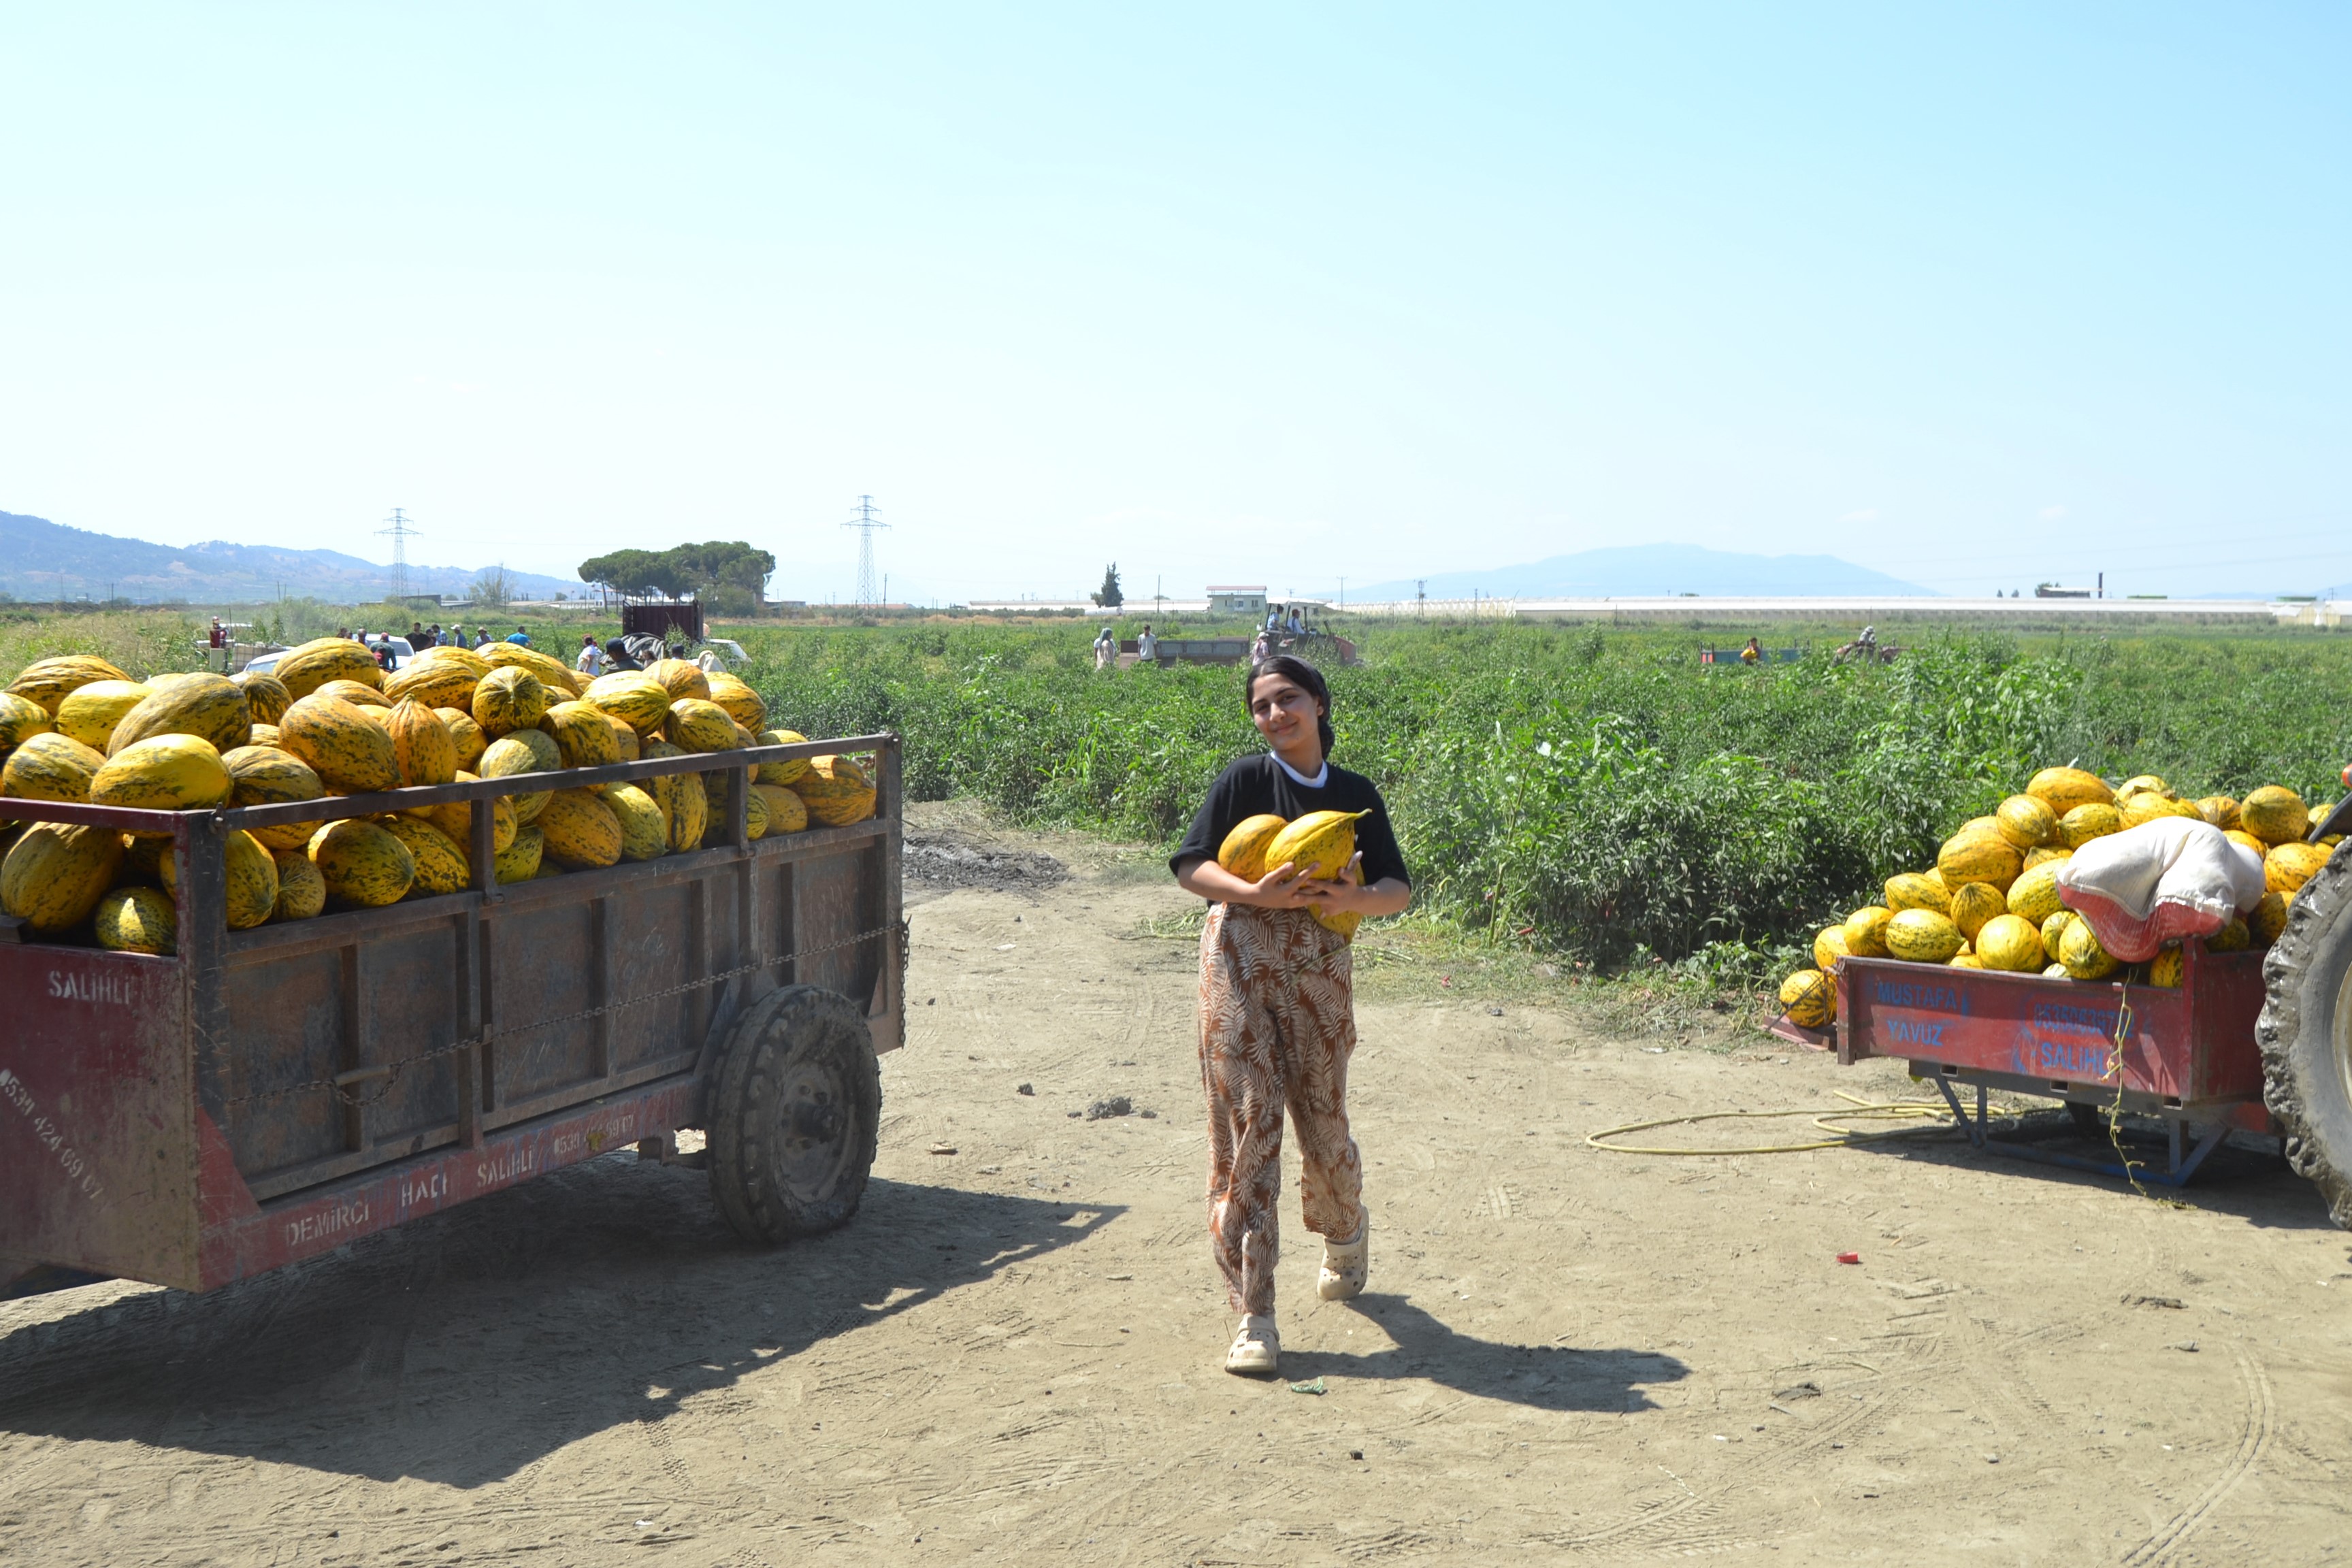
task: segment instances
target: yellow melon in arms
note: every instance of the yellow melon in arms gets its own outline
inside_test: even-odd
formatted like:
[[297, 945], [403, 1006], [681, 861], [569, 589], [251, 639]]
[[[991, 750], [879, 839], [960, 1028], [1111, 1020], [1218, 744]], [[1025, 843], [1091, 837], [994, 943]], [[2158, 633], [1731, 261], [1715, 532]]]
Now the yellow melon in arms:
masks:
[[1355, 854], [1355, 823], [1370, 812], [1349, 813], [1326, 811], [1307, 814], [1288, 824], [1269, 841], [1265, 853], [1265, 864], [1269, 870], [1288, 863], [1296, 867], [1306, 879], [1335, 880]]
[[1217, 850], [1217, 864], [1223, 869], [1252, 884], [1261, 880], [1266, 872], [1266, 849], [1288, 825], [1288, 820], [1274, 814], [1262, 814], [1244, 818], [1229, 832]]

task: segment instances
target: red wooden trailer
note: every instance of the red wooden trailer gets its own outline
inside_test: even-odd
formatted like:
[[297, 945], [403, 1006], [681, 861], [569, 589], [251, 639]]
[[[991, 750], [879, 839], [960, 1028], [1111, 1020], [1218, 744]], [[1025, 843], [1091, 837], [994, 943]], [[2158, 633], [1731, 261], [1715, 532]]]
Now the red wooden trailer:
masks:
[[[1843, 959], [1837, 964], [1835, 1047], [1843, 1065], [1877, 1057], [1906, 1059], [1915, 1075], [1936, 1084], [1972, 1143], [1991, 1152], [2175, 1185], [2185, 1183], [2232, 1131], [2270, 1134], [2278, 1131], [2263, 1105], [2263, 1076], [2254, 1027], [2265, 1000], [2262, 952], [2209, 952], [2194, 939], [2184, 944], [2184, 982], [2177, 988], [1963, 969], [1889, 959]], [[2084, 1125], [2111, 1107], [2168, 1123], [2170, 1147], [2167, 1168], [2082, 1157], [1990, 1134], [1987, 1096], [1991, 1089], [2062, 1100]], [[1976, 1091], [1973, 1117], [1958, 1091], [1972, 1085]]]
[[[282, 805], [177, 814], [9, 799], [9, 814], [173, 838], [179, 951], [161, 956], [31, 939], [19, 922], [0, 921], [0, 1297], [115, 1276], [205, 1291], [617, 1148], [675, 1160], [677, 1129], [705, 1128], [714, 1197], [730, 1226], [769, 1243], [841, 1223], [856, 1208], [873, 1157], [880, 1100], [875, 1057], [903, 1037], [899, 753], [896, 736], [873, 735]], [[370, 815], [458, 800], [473, 804], [469, 890], [231, 932], [225, 921], [223, 845], [232, 828]], [[727, 795], [699, 850], [501, 886], [493, 868], [490, 803], [497, 795], [723, 769]], [[866, 822], [749, 840], [744, 765], [830, 752], [874, 754], [878, 809]]]

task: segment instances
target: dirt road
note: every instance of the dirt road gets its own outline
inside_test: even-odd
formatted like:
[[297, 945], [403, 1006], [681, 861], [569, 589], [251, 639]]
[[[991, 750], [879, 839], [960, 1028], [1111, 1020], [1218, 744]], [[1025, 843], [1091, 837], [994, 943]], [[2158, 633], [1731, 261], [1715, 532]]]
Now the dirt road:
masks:
[[[2109, 1184], [1931, 1144], [1712, 1161], [1603, 1154], [1582, 1142], [1594, 1129], [1651, 1116], [1908, 1096], [1899, 1068], [1849, 1069], [1765, 1040], [1607, 1037], [1570, 1011], [1396, 982], [1363, 1007], [1353, 1102], [1376, 1221], [1371, 1292], [1346, 1306], [1312, 1299], [1315, 1251], [1286, 1194], [1283, 1382], [1244, 1383], [1218, 1369], [1229, 1326], [1203, 1238], [1191, 951], [1140, 930], [1186, 909], [1160, 869], [1081, 842], [935, 834], [909, 865], [941, 883], [915, 904], [911, 1047], [886, 1059], [884, 1148], [863, 1214], [843, 1233], [772, 1254], [734, 1243], [692, 1172], [608, 1157], [209, 1298], [110, 1285], [0, 1306], [0, 1563], [691, 1563], [1612, 1562], [1734, 1552], [1794, 1563], [2308, 1565], [2345, 1556], [2345, 1462], [2352, 1450], [2352, 1261], [2306, 1187], [2249, 1156], [2171, 1207]], [[1086, 1118], [1119, 1096], [1133, 1113]]]

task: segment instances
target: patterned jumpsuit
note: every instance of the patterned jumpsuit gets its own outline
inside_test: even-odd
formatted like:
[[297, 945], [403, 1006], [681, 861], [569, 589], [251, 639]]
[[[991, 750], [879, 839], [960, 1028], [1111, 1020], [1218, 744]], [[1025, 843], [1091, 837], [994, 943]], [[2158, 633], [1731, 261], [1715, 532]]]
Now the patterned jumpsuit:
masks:
[[1351, 949], [1306, 910], [1216, 903], [1210, 910], [1201, 945], [1200, 1052], [1209, 1111], [1208, 1221], [1213, 1250], [1234, 1312], [1268, 1315], [1274, 1310], [1282, 1127], [1286, 1106], [1301, 1147], [1303, 1221], [1309, 1231], [1343, 1242], [1360, 1234], [1360, 1156], [1349, 1132], [1345, 1103], [1348, 1065], [1354, 1045]]

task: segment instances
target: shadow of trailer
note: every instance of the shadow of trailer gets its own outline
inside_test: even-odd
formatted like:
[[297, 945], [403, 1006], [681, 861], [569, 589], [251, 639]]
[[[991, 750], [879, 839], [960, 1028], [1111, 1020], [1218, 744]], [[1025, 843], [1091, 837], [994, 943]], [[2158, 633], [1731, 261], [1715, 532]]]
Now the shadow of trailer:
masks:
[[[746, 1238], [771, 1244], [841, 1225], [856, 1211], [873, 1160], [880, 1103], [877, 1056], [903, 1041], [900, 750], [896, 736], [877, 734], [278, 805], [175, 813], [12, 799], [11, 816], [172, 839], [178, 942], [172, 955], [110, 951], [37, 935], [20, 921], [0, 927], [0, 983], [14, 1014], [0, 1044], [0, 1297], [113, 1276], [205, 1291], [618, 1148], [708, 1167], [720, 1213]], [[226, 844], [232, 830], [361, 816], [461, 801], [470, 806], [469, 885], [465, 890], [234, 931], [227, 929]], [[495, 875], [495, 797], [707, 773], [721, 780], [704, 845], [692, 850], [501, 885]], [[749, 767], [830, 753], [872, 755], [877, 813], [854, 824], [751, 840], [747, 828]], [[680, 1157], [675, 1131], [705, 1129], [708, 1150]]]

